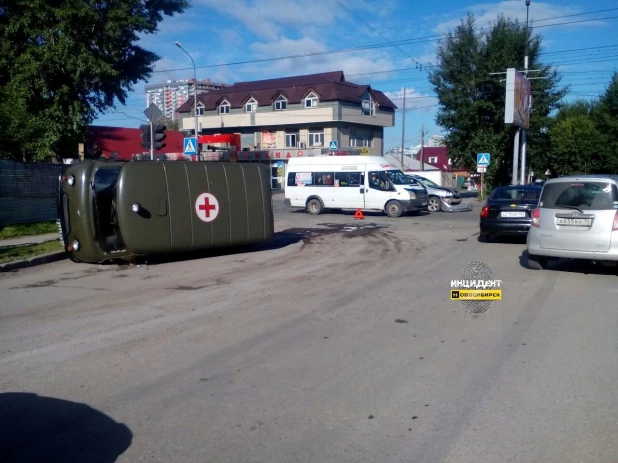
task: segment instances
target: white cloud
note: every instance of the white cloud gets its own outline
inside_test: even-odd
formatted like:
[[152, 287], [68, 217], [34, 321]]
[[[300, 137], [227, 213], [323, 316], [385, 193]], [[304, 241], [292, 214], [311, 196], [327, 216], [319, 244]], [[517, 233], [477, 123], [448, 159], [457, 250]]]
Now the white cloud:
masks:
[[274, 39], [287, 28], [301, 28], [311, 25], [327, 26], [333, 24], [337, 11], [333, 6], [338, 6], [330, 0], [313, 0], [309, 9], [306, 2], [299, 0], [261, 0], [257, 2], [246, 0], [197, 0], [200, 4], [217, 10], [234, 18], [243, 23], [248, 29], [257, 34], [270, 39]]
[[[157, 61], [154, 66], [154, 71], [148, 82], [159, 82], [167, 80], [184, 79], [193, 77], [193, 70], [192, 65], [185, 55], [186, 59], [178, 60], [164, 57]], [[177, 69], [185, 69], [183, 70], [175, 70]]]
[[[450, 31], [459, 25], [461, 20], [467, 12], [473, 13], [475, 16], [477, 27], [487, 27], [501, 14], [511, 18], [520, 20], [522, 22], [526, 22], [526, 10], [525, 3], [519, 0], [508, 0], [497, 3], [485, 3], [477, 4], [461, 10], [457, 12], [457, 18], [449, 19], [438, 23], [434, 29], [435, 32], [441, 33], [445, 33]], [[542, 2], [532, 2], [529, 11], [529, 18], [532, 26], [537, 26], [557, 23], [574, 21], [587, 18], [578, 16], [570, 18], [565, 18], [547, 21], [540, 21], [540, 20], [579, 13], [580, 10], [563, 5], [559, 2], [554, 3]], [[577, 26], [594, 25], [598, 25], [600, 22], [585, 23], [577, 24]], [[566, 26], [556, 26], [559, 27], [568, 27]]]
[[[370, 53], [366, 51], [361, 53], [338, 53], [299, 58], [291, 58], [264, 63], [258, 63], [245, 67], [244, 73], [268, 77], [310, 74], [314, 73], [343, 70], [345, 74], [358, 74], [375, 72], [394, 68], [393, 61], [384, 53]], [[326, 45], [309, 37], [304, 37], [298, 40], [283, 37], [275, 41], [255, 43], [250, 46], [255, 55], [256, 59], [270, 58], [327, 51]]]
[[[376, 34], [357, 19], [348, 11], [332, 0], [313, 0], [309, 2], [305, 0], [196, 0], [196, 4], [210, 8], [234, 18], [242, 23], [250, 31], [270, 40], [274, 40], [291, 30], [297, 31], [302, 30], [304, 35], [307, 35], [306, 28], [319, 26], [324, 34], [324, 27], [337, 28], [343, 21], [348, 25], [350, 21], [358, 23], [360, 33], [370, 34]], [[343, 0], [340, 2], [366, 22], [374, 26], [376, 17], [387, 18], [396, 6], [396, 0], [386, 0], [382, 2], [370, 2], [366, 0]]]
[[[429, 113], [435, 111], [435, 107], [431, 106], [438, 104], [438, 99], [434, 96], [419, 92], [413, 88], [405, 88], [406, 105], [405, 103], [406, 110], [411, 110], [418, 109], [425, 113]], [[398, 91], [390, 92], [385, 92], [385, 94], [399, 109], [403, 109], [403, 105], [404, 87]]]

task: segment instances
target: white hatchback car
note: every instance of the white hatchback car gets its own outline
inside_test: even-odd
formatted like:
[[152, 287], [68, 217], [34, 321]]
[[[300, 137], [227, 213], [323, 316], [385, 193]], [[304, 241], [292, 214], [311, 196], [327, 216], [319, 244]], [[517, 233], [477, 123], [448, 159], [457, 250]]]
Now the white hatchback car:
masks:
[[548, 180], [543, 186], [538, 206], [532, 213], [532, 221], [527, 236], [527, 253], [528, 267], [537, 270], [546, 268], [548, 260], [554, 258], [563, 258], [582, 259], [609, 263], [618, 261], [618, 176], [603, 175], [564, 176]]

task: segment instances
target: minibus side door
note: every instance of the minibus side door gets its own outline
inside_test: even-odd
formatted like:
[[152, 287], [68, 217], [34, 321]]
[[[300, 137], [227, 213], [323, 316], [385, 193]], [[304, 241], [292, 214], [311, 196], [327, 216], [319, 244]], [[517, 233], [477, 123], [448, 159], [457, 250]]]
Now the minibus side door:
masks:
[[354, 170], [335, 172], [334, 205], [333, 207], [345, 209], [356, 209], [365, 207], [363, 173], [357, 168]]
[[384, 210], [386, 202], [391, 195], [389, 189], [390, 182], [383, 171], [375, 170], [371, 170], [366, 174], [365, 187], [365, 205], [366, 209], [375, 210]]

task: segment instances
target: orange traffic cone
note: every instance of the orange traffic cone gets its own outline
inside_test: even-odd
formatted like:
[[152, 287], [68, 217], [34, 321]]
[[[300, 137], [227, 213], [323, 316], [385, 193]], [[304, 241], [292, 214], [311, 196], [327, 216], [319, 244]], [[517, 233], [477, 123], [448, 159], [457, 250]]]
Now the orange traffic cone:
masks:
[[361, 209], [357, 209], [357, 210], [354, 215], [354, 219], [359, 220], [364, 220], [364, 216]]

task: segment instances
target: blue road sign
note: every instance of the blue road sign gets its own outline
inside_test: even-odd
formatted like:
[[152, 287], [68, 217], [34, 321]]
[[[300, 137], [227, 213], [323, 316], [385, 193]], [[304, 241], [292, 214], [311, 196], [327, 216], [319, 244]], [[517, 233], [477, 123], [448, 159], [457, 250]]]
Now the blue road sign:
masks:
[[330, 140], [329, 146], [329, 150], [332, 151], [337, 151], [338, 149], [338, 142], [335, 140], [331, 141]]
[[477, 156], [477, 166], [481, 167], [490, 165], [490, 154], [488, 153], [478, 153]]
[[184, 138], [184, 155], [197, 155], [197, 140], [194, 136], [190, 138]]

